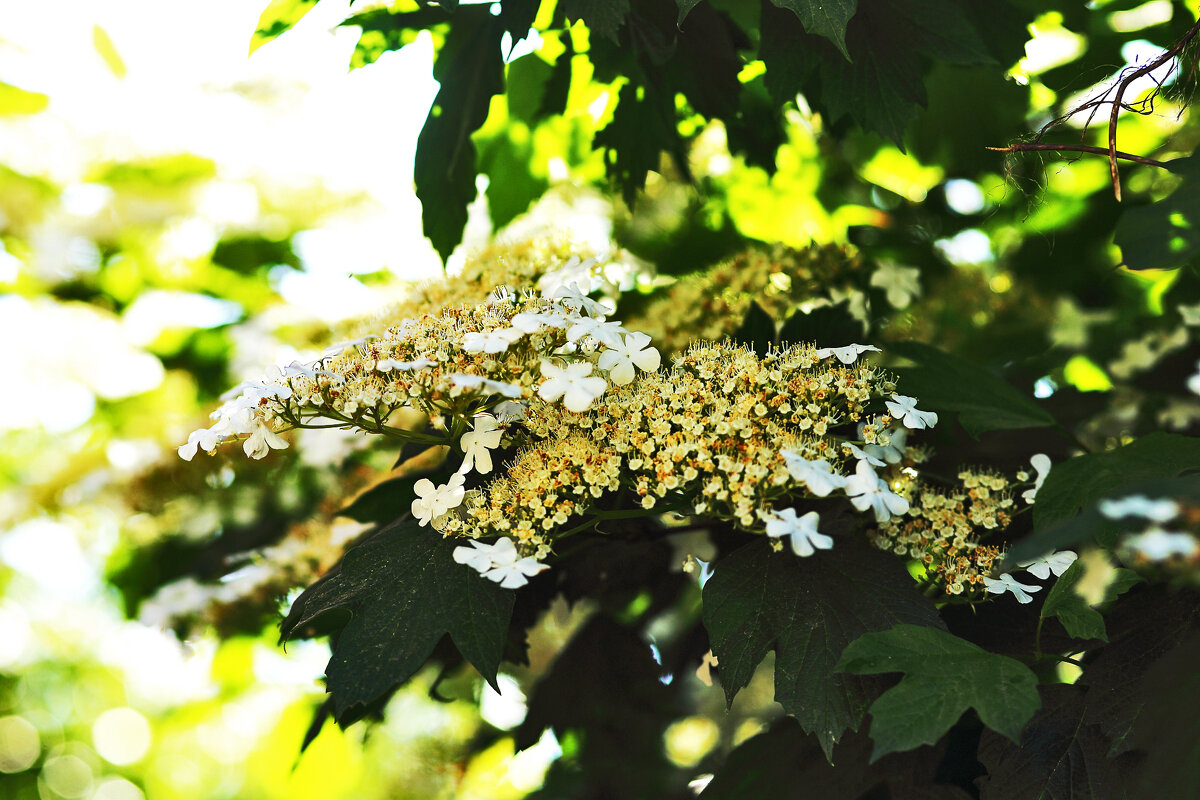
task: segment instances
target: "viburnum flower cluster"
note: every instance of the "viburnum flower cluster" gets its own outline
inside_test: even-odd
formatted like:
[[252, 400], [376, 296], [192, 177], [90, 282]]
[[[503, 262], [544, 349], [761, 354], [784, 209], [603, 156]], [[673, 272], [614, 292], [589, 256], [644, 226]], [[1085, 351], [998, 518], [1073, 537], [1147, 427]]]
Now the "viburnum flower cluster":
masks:
[[439, 524], [447, 534], [474, 538], [511, 537], [520, 552], [541, 560], [580, 518], [603, 519], [608, 505], [597, 502], [622, 491], [646, 514], [672, 511], [730, 521], [744, 530], [766, 534], [782, 544], [785, 538], [800, 557], [832, 546], [832, 539], [818, 530], [819, 512], [798, 513], [789, 503], [795, 499], [844, 495], [853, 506], [882, 521], [907, 511], [907, 500], [895, 492], [887, 477], [857, 455], [866, 447], [888, 447], [890, 424], [902, 417], [921, 429], [937, 419], [906, 405], [901, 416], [874, 410], [889, 402], [903, 405], [912, 399], [896, 395], [888, 374], [867, 364], [845, 364], [835, 353], [800, 344], [759, 357], [745, 347], [726, 342], [696, 345], [675, 359], [670, 370], [645, 373], [636, 381], [609, 391], [581, 415], [556, 406], [532, 407], [523, 423], [531, 440], [516, 456], [506, 472], [466, 499], [464, 506]]
[[[246, 436], [245, 451], [252, 458], [263, 458], [270, 449], [288, 446], [278, 433], [291, 428], [336, 426], [388, 434], [429, 444], [449, 444], [469, 429], [478, 415], [511, 400], [530, 407], [543, 403], [560, 403], [573, 414], [585, 410], [612, 385], [630, 383], [637, 369], [657, 369], [660, 359], [644, 335], [625, 330], [618, 322], [606, 320], [606, 309], [571, 284], [547, 295], [499, 290], [486, 302], [473, 307], [454, 307], [401, 322], [380, 334], [329, 347], [319, 360], [274, 369], [264, 381], [243, 384], [228, 394], [225, 404], [213, 414], [214, 425], [192, 433], [179, 455], [190, 460], [200, 448], [211, 453], [221, 442]], [[425, 412], [444, 436], [390, 427], [389, 420], [402, 407]], [[476, 429], [467, 443], [472, 464], [491, 469], [486, 450], [496, 428]]]

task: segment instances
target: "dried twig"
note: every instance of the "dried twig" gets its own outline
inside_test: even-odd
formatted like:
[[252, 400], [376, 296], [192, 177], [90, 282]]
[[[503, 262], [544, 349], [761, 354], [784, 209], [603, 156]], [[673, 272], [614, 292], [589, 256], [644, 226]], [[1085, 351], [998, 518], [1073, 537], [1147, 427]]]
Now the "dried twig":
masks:
[[[1017, 143], [1004, 147], [990, 147], [984, 148], [990, 151], [1004, 152], [1042, 151], [1078, 152], [1109, 155], [1110, 151], [1102, 147], [1082, 145], [1033, 143]], [[1159, 167], [1165, 167], [1167, 163], [1161, 161], [1119, 151], [1115, 151], [1116, 158], [1147, 165]]]
[[1197, 21], [1181, 39], [1170, 49], [1157, 58], [1126, 76], [1119, 82], [1111, 108], [1108, 130], [1108, 155], [1110, 167], [1110, 174], [1116, 200], [1121, 202], [1121, 189], [1117, 164], [1118, 158], [1116, 146], [1117, 136], [1117, 123], [1123, 95], [1128, 85], [1138, 78], [1152, 71], [1177, 56], [1200, 31], [1200, 21]]

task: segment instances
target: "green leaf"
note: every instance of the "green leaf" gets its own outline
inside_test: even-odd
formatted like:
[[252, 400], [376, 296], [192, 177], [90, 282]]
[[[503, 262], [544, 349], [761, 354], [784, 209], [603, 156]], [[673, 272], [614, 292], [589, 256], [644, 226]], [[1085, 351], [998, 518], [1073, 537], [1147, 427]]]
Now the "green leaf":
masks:
[[1161, 432], [1155, 432], [1108, 452], [1082, 455], [1053, 466], [1037, 495], [1034, 510], [1034, 529], [1046, 528], [1076, 515], [1084, 508], [1093, 505], [1105, 496], [1115, 496], [1123, 487], [1165, 480], [1179, 475], [1187, 470], [1200, 469], [1200, 438]]
[[504, 74], [500, 48], [502, 25], [483, 6], [463, 7], [457, 12], [434, 66], [434, 76], [441, 86], [418, 138], [414, 168], [415, 193], [422, 202], [423, 231], [445, 261], [460, 241], [467, 217], [467, 205], [475, 199], [476, 151], [470, 135], [486, 121], [492, 96], [504, 92]]
[[979, 780], [980, 800], [1014, 800], [1029, 798], [1066, 798], [1086, 796], [1095, 800], [1124, 800], [1128, 797], [1124, 788], [1134, 762], [1131, 758], [1110, 759], [1108, 753], [1111, 742], [1100, 726], [1086, 721], [1088, 693], [1081, 686], [1058, 684], [1038, 687], [1043, 705], [1026, 725], [1017, 744], [993, 732], [985, 730], [980, 739], [977, 758], [988, 770]]
[[865, 332], [863, 323], [850, 314], [848, 300], [834, 305], [818, 307], [810, 312], [797, 311], [784, 323], [779, 336], [780, 343], [785, 345], [805, 342], [814, 343], [820, 346], [840, 347], [853, 343], [862, 343]]
[[745, 344], [755, 351], [760, 357], [765, 355], [775, 338], [775, 324], [765, 310], [756, 302], [752, 301], [741, 324], [731, 337], [734, 342]]
[[1132, 744], [1147, 751], [1137, 796], [1150, 798], [1167, 796], [1163, 791], [1169, 786], [1170, 797], [1200, 797], [1200, 671], [1196, 668], [1200, 660], [1200, 633], [1193, 634], [1173, 649], [1148, 671], [1142, 683], [1146, 696], [1146, 703], [1132, 737]]
[[416, 476], [405, 476], [384, 481], [362, 493], [346, 507], [337, 512], [339, 516], [343, 516], [362, 523], [386, 524], [410, 512], [412, 502], [417, 498], [413, 487]]
[[846, 645], [866, 632], [886, 630], [900, 623], [943, 627], [933, 603], [918, 592], [900, 560], [854, 537], [839, 537], [833, 549], [800, 559], [790, 552], [775, 553], [765, 539], [746, 545], [718, 562], [703, 590], [703, 621], [719, 664], [721, 682], [728, 702], [746, 685], [768, 650], [775, 650], [775, 698], [787, 712], [796, 716], [804, 730], [815, 733], [827, 755], [846, 729], [856, 729], [878, 687], [875, 682], [836, 673], [835, 665]]
[[682, 27], [683, 22], [695, 6], [699, 4], [702, 0], [676, 0], [679, 11], [677, 20], [677, 24]]
[[503, 0], [500, 5], [498, 18], [504, 31], [510, 34], [511, 43], [509, 52], [504, 54], [506, 58], [511, 55], [512, 50], [517, 44], [528, 36], [537, 15], [541, 0]]
[[1168, 162], [1165, 169], [1182, 177], [1182, 183], [1167, 197], [1149, 205], [1127, 209], [1121, 216], [1115, 229], [1114, 241], [1121, 250], [1124, 265], [1130, 269], [1173, 268], [1195, 261], [1200, 254], [1200, 156], [1193, 155]]
[[782, 717], [768, 729], [734, 748], [701, 795], [702, 800], [743, 800], [747, 798], [865, 798], [872, 797], [919, 798], [923, 800], [965, 800], [966, 795], [937, 782], [939, 767], [945, 754], [942, 748], [925, 748], [889, 756], [870, 764], [871, 740], [865, 732], [848, 734], [835, 746], [831, 759], [827, 759], [814, 736], [804, 734], [793, 717]]
[[871, 704], [871, 736], [875, 743], [872, 760], [886, 754], [937, 742], [968, 708], [974, 708], [985, 725], [1016, 742], [1023, 727], [1040, 705], [1035, 674], [1015, 659], [990, 653], [971, 643], [934, 628], [900, 624], [891, 630], [865, 634], [847, 646], [836, 669], [856, 674], [905, 673], [905, 677]]
[[486, 191], [488, 209], [494, 229], [499, 229], [528, 209], [531, 203], [543, 194], [549, 185], [546, 180], [533, 174], [530, 167], [534, 160], [533, 144], [526, 128], [519, 123], [513, 123], [494, 137], [480, 144], [479, 170], [490, 178]]
[[594, 136], [593, 146], [605, 149], [606, 174], [620, 185], [626, 203], [632, 205], [638, 192], [644, 188], [647, 172], [659, 170], [660, 154], [665, 150], [674, 156], [677, 163], [687, 164], [675, 123], [674, 99], [665, 95], [653, 86], [637, 86], [630, 81], [621, 88], [618, 98], [618, 104], [608, 125]]
[[885, 351], [916, 361], [919, 366], [912, 368], [896, 368], [900, 393], [918, 398], [922, 407], [941, 413], [953, 413], [970, 435], [976, 438], [986, 431], [1047, 427], [1055, 424], [1054, 418], [1030, 398], [984, 367], [952, 356], [931, 346], [916, 342], [899, 342], [886, 345]]
[[775, 6], [789, 10], [795, 14], [807, 33], [822, 36], [834, 44], [847, 60], [852, 60], [845, 41], [847, 24], [857, 11], [859, 0], [770, 0]]
[[630, 0], [561, 0], [560, 9], [567, 19], [572, 21], [582, 19], [591, 33], [608, 39], [614, 43], [618, 41], [617, 34], [630, 12]]
[[259, 17], [255, 32], [252, 36], [249, 47], [249, 53], [253, 54], [256, 50], [289, 30], [316, 5], [317, 0], [271, 0]]
[[456, 647], [493, 686], [513, 608], [514, 593], [484, 579], [474, 570], [453, 560], [452, 550], [463, 543], [408, 519], [389, 525], [347, 552], [340, 564], [298, 597], [281, 625], [281, 641], [300, 636], [331, 634], [332, 655], [326, 671], [327, 689], [332, 694], [334, 718], [344, 727], [422, 668], [442, 636], [448, 634]]
[[[1084, 565], [1078, 560], [1058, 578], [1044, 601], [1040, 615], [1044, 619], [1055, 615], [1072, 638], [1108, 640], [1102, 615], [1073, 590], [1084, 573]], [[1104, 603], [1110, 602], [1143, 579], [1138, 574], [1129, 569], [1118, 569], [1114, 580], [1107, 589]]]
[[671, 797], [675, 770], [665, 756], [662, 745], [664, 729], [682, 712], [676, 700], [677, 687], [662, 683], [662, 669], [638, 630], [624, 626], [602, 613], [594, 615], [571, 638], [530, 694], [527, 716], [515, 732], [514, 743], [518, 751], [534, 745], [546, 728], [552, 728], [563, 741], [573, 732], [582, 733], [582, 743], [573, 756], [582, 767], [588, 783], [588, 793], [545, 792], [548, 797], [635, 798]]

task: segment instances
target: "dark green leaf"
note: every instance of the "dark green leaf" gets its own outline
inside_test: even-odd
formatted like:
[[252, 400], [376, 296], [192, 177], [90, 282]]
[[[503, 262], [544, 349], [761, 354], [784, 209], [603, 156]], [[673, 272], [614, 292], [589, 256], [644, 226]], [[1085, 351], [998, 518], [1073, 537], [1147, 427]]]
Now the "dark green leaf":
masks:
[[787, 712], [795, 715], [805, 730], [816, 734], [827, 755], [846, 729], [856, 729], [879, 684], [836, 673], [834, 667], [846, 645], [868, 631], [886, 630], [898, 624], [943, 626], [931, 601], [919, 594], [900, 560], [853, 537], [840, 537], [831, 551], [821, 551], [808, 558], [797, 558], [790, 552], [774, 553], [765, 539], [742, 547], [716, 564], [714, 573], [703, 589], [703, 620], [719, 663], [721, 682], [729, 702], [746, 685], [768, 650], [775, 649], [775, 697]]
[[1131, 750], [1137, 741], [1151, 741], [1161, 733], [1141, 718], [1145, 707], [1160, 691], [1166, 697], [1176, 697], [1176, 686], [1147, 681], [1146, 676], [1170, 649], [1192, 637], [1200, 628], [1200, 597], [1192, 590], [1170, 591], [1159, 585], [1132, 590], [1120, 599], [1105, 616], [1111, 642], [1090, 660], [1077, 683], [1088, 688], [1088, 708], [1085, 720], [1099, 725], [1111, 739], [1110, 756]]
[[674, 96], [669, 97], [653, 86], [640, 87], [631, 82], [625, 84], [619, 93], [618, 104], [608, 125], [596, 134], [593, 140], [594, 147], [605, 149], [606, 173], [620, 185], [626, 203], [632, 205], [638, 192], [644, 187], [647, 173], [658, 170], [662, 151], [666, 151], [672, 154], [678, 164], [687, 165], [675, 122]]
[[863, 343], [864, 325], [850, 314], [848, 301], [834, 305], [820, 307], [808, 313], [797, 311], [784, 323], [779, 336], [780, 343], [786, 345], [807, 342], [816, 344], [823, 347], [840, 347], [853, 343]]
[[490, 178], [486, 191], [488, 209], [494, 228], [499, 229], [529, 208], [530, 204], [544, 193], [549, 184], [546, 180], [533, 174], [530, 167], [534, 159], [532, 139], [525, 128], [517, 123], [480, 145], [479, 169]]
[[391, 524], [347, 552], [341, 564], [299, 596], [281, 625], [281, 640], [331, 632], [332, 657], [326, 670], [327, 690], [332, 694], [334, 718], [343, 726], [353, 721], [366, 709], [399, 686], [423, 666], [442, 637], [448, 633], [456, 647], [494, 687], [515, 594], [481, 577], [476, 571], [453, 560], [452, 550], [463, 543], [408, 519]]
[[1030, 398], [987, 369], [977, 364], [957, 358], [928, 345], [916, 342], [901, 342], [888, 345], [884, 350], [917, 361], [919, 367], [894, 369], [899, 377], [899, 392], [918, 398], [921, 407], [941, 413], [952, 413], [974, 438], [987, 431], [1047, 427], [1055, 424], [1054, 418]]
[[677, 20], [677, 24], [682, 27], [683, 22], [693, 8], [701, 2], [701, 0], [676, 0], [679, 11]]
[[511, 54], [513, 48], [528, 35], [537, 15], [541, 0], [502, 0], [498, 17], [504, 31], [511, 35], [511, 43], [509, 53], [504, 53], [506, 57]]
[[848, 734], [835, 746], [831, 759], [827, 759], [814, 736], [803, 733], [793, 717], [784, 717], [773, 724], [769, 730], [746, 741], [734, 749], [701, 795], [704, 800], [742, 800], [746, 798], [770, 798], [776, 800], [819, 798], [901, 797], [927, 800], [966, 800], [970, 796], [961, 790], [935, 782], [944, 753], [942, 748], [922, 748], [906, 753], [887, 756], [874, 764], [870, 763], [871, 740], [864, 732]]
[[760, 356], [765, 355], [775, 338], [775, 324], [769, 315], [757, 303], [752, 301], [740, 326], [730, 337], [736, 342], [747, 345]]
[[441, 86], [417, 141], [414, 171], [416, 194], [421, 201], [424, 232], [445, 261], [460, 241], [467, 217], [467, 205], [475, 199], [476, 155], [471, 136], [487, 119], [491, 97], [504, 91], [504, 76], [500, 45], [503, 29], [497, 18], [491, 16], [485, 6], [462, 8], [457, 14], [434, 65], [434, 76]]
[[1173, 649], [1149, 670], [1143, 681], [1146, 703], [1132, 737], [1132, 744], [1148, 752], [1141, 776], [1139, 796], [1148, 798], [1170, 796], [1184, 798], [1200, 797], [1200, 668], [1200, 633], [1193, 634]]
[[582, 19], [591, 34], [609, 39], [616, 44], [618, 31], [625, 22], [630, 10], [630, 0], [563, 0], [560, 7], [567, 19], [572, 21]]
[[549, 84], [554, 74], [555, 67], [545, 61], [536, 53], [530, 53], [510, 62], [506, 68], [506, 77], [508, 110], [511, 118], [530, 125], [536, 122]]
[[856, 674], [905, 673], [905, 677], [871, 704], [871, 736], [875, 743], [872, 759], [890, 753], [937, 742], [969, 708], [974, 708], [985, 725], [1016, 742], [1022, 728], [1039, 707], [1036, 676], [1027, 667], [1014, 659], [991, 653], [943, 631], [928, 627], [900, 624], [890, 630], [865, 634], [847, 646], [836, 669]]
[[763, 79], [764, 85], [776, 105], [781, 106], [793, 100], [803, 90], [805, 83], [816, 70], [819, 60], [812, 55], [811, 47], [827, 48], [829, 57], [841, 58], [829, 44], [804, 32], [795, 15], [764, 1], [762, 8], [759, 57], [767, 68]]
[[1121, 216], [1114, 232], [1114, 242], [1120, 247], [1124, 264], [1131, 269], [1172, 268], [1181, 266], [1196, 259], [1200, 254], [1200, 156], [1195, 155], [1168, 162], [1166, 169], [1182, 177], [1182, 183], [1167, 197], [1149, 205], [1128, 209]]
[[790, 11], [796, 15], [807, 33], [824, 37], [834, 44], [847, 60], [852, 59], [845, 42], [847, 24], [854, 15], [858, 6], [858, 0], [770, 0], [774, 5]]
[[338, 514], [362, 523], [373, 523], [384, 525], [410, 512], [412, 503], [416, 496], [413, 486], [416, 479], [413, 475], [384, 481], [364, 492], [346, 507], [340, 510]]
[[[1042, 618], [1057, 617], [1069, 635], [1079, 639], [1097, 639], [1107, 642], [1107, 635], [1102, 615], [1088, 604], [1074, 589], [1084, 572], [1083, 562], [1077, 561], [1059, 577], [1046, 597], [1040, 613]], [[1104, 602], [1110, 602], [1143, 579], [1131, 570], [1118, 569], [1114, 581], [1108, 588]]]
[[582, 745], [574, 756], [590, 784], [588, 793], [580, 796], [599, 798], [652, 798], [672, 796], [670, 786], [679, 781], [662, 748], [663, 731], [681, 710], [675, 697], [677, 689], [661, 682], [662, 674], [649, 645], [636, 630], [625, 627], [604, 614], [597, 614], [575, 633], [530, 694], [527, 716], [515, 733], [515, 746], [519, 751], [536, 743], [545, 729], [552, 728], [562, 740], [570, 731], [582, 734]]
[[727, 122], [736, 119], [739, 109], [739, 96], [742, 90], [739, 74], [743, 66], [743, 60], [738, 51], [749, 48], [749, 39], [727, 16], [718, 12], [708, 4], [698, 8], [691, 16], [685, 29], [675, 33], [675, 51], [666, 65], [666, 78], [676, 92], [682, 92], [695, 112], [709, 118], [720, 118]]
[[1110, 740], [1099, 725], [1084, 722], [1087, 706], [1087, 693], [1080, 686], [1046, 685], [1039, 688], [1043, 705], [1024, 728], [1017, 744], [992, 731], [983, 731], [977, 756], [988, 772], [979, 782], [981, 800], [1024, 800], [1028, 798], [1067, 798], [1085, 796], [1094, 800], [1126, 800], [1125, 785], [1131, 759], [1109, 759]]
[[1200, 438], [1160, 432], [1154, 432], [1123, 447], [1103, 453], [1081, 455], [1059, 464], [1054, 465], [1037, 495], [1034, 510], [1034, 529], [1046, 528], [1076, 515], [1082, 509], [1094, 504], [1105, 496], [1113, 496], [1124, 487], [1172, 478], [1188, 470], [1200, 469]]

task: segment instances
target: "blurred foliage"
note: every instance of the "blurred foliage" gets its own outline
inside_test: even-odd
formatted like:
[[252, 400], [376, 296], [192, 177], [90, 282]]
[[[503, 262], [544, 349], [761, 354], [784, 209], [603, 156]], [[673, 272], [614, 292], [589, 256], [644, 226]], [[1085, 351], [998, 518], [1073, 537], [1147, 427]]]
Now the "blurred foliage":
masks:
[[[694, 673], [704, 653], [733, 627], [705, 632], [700, 587], [671, 569], [685, 556], [729, 557], [729, 540], [652, 547], [635, 536], [615, 555], [583, 550], [561, 581], [518, 594], [498, 679], [511, 706], [522, 689], [530, 700], [524, 722], [486, 705], [498, 699], [437, 628], [423, 631], [433, 658], [392, 695], [393, 674], [347, 729], [321, 724], [328, 645], [306, 641], [276, 649], [277, 625], [297, 591], [328, 572], [376, 516], [338, 516], [389, 494], [395, 450], [337, 431], [304, 431], [268, 462], [179, 461], [173, 452], [230, 386], [373, 325], [390, 300], [417, 306], [437, 296], [406, 271], [430, 245], [405, 241], [390, 270], [336, 266], [338, 280], [373, 299], [372, 313], [312, 313], [297, 285], [334, 309], [311, 238], [376, 203], [366, 189], [328, 180], [308, 183], [176, 146], [121, 147], [77, 133], [78, 156], [46, 169], [22, 154], [65, 124], [55, 96], [0, 61], [0, 327], [13, 345], [0, 441], [0, 787], [6, 798], [669, 797], [699, 774], [717, 772], [704, 797], [794, 796], [797, 786], [830, 787], [827, 797], [938, 787], [986, 796], [1071, 785], [1036, 749], [1040, 740], [1097, 765], [1097, 780], [1185, 786], [1194, 720], [1153, 691], [1186, 683], [1195, 652], [1195, 570], [1130, 563], [1146, 580], [1103, 609], [1108, 646], [1097, 649], [1049, 617], [1040, 646], [1090, 658], [1082, 683], [1042, 685], [1042, 707], [1023, 734], [1000, 737], [968, 713], [935, 745], [873, 760], [862, 728], [837, 743], [803, 732], [772, 700], [773, 666], [793, 670], [804, 648], [757, 630], [756, 653], [725, 667], [733, 704]], [[1184, 384], [1200, 356], [1194, 161], [1200, 134], [1183, 91], [1168, 91], [1149, 115], [1122, 114], [1120, 147], [1173, 165], [1122, 164], [1124, 203], [1115, 203], [1104, 158], [1076, 153], [990, 154], [1070, 110], [1132, 57], [1169, 48], [1197, 19], [1197, 3], [939, 0], [804, 2], [621, 0], [428, 5], [399, 0], [332, 22], [357, 34], [349, 78], [371, 76], [392, 58], [432, 48], [439, 87], [415, 147], [414, 181], [429, 242], [456, 275], [470, 252], [501, 266], [519, 242], [547, 233], [626, 251], [657, 269], [619, 297], [622, 317], [673, 351], [702, 336], [787, 341], [854, 329], [885, 347], [897, 372], [948, 419], [932, 437], [931, 472], [971, 462], [1012, 474], [1040, 451], [1061, 465], [1008, 534], [1011, 545], [1111, 546], [1122, 531], [1102, 525], [1093, 503], [1118, 488], [1168, 487], [1184, 503], [1195, 487], [1159, 481], [1193, 469], [1200, 401]], [[1036, 613], [995, 621], [987, 605], [969, 620], [946, 613], [950, 633], [992, 653], [1035, 640]], [[241, 38], [259, 60], [303, 32], [289, 29], [327, 4], [273, 0]], [[85, 40], [117, 87], [147, 74], [113, 27], [87, 22]], [[1173, 748], [1133, 768], [1150, 739], [1129, 708], [1089, 706], [1089, 692], [1128, 690]], [[1107, 146], [1103, 125], [1071, 120], [1055, 141]], [[404, 84], [372, 100], [426, 114]], [[357, 122], [324, 112], [353, 149]], [[363, 234], [342, 231], [332, 249], [351, 255]], [[608, 557], [614, 578], [600, 586], [589, 569]], [[232, 87], [229, 102], [260, 103], [246, 86]], [[98, 105], [121, 114], [116, 87]], [[735, 570], [703, 590], [720, 595]]]

